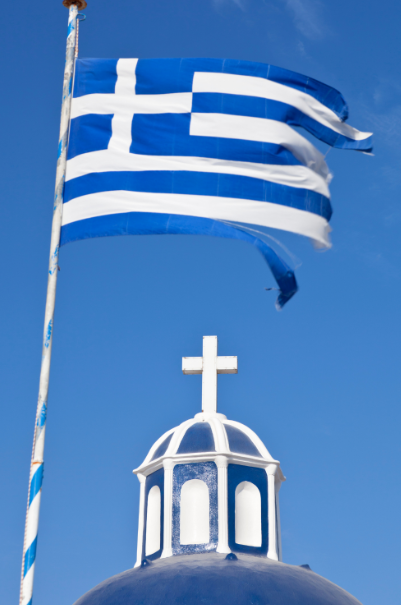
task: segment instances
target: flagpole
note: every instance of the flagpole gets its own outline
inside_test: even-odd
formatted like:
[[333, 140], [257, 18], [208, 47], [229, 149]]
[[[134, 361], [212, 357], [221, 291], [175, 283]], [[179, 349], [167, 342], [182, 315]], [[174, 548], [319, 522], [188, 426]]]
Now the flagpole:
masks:
[[64, 75], [62, 104], [54, 202], [49, 265], [42, 354], [37, 408], [29, 479], [28, 500], [25, 527], [20, 592], [20, 605], [31, 605], [32, 600], [41, 493], [43, 477], [44, 450], [46, 419], [53, 330], [58, 267], [59, 246], [62, 217], [64, 187], [66, 167], [66, 161], [75, 60], [76, 34], [78, 10], [86, 8], [86, 0], [64, 0], [63, 5], [69, 9], [66, 56]]

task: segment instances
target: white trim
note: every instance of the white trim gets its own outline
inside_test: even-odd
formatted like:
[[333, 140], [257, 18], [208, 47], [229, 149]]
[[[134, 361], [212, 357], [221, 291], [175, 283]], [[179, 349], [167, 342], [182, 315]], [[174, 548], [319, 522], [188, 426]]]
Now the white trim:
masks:
[[164, 472], [164, 520], [163, 543], [163, 550], [161, 558], [169, 557], [173, 555], [172, 548], [172, 509], [173, 487], [173, 471], [175, 464], [173, 460], [169, 459], [165, 459], [163, 462]]
[[[173, 460], [174, 464], [184, 464], [210, 461], [214, 461], [217, 456], [221, 455], [225, 456], [230, 464], [237, 464], [245, 466], [249, 466], [259, 468], [265, 468], [272, 465], [279, 467], [280, 462], [272, 459], [270, 460], [266, 460], [262, 458], [222, 451], [215, 452], [207, 452], [183, 454], [171, 455], [168, 456], [169, 459]], [[163, 464], [166, 458], [162, 457], [146, 465], [142, 465], [133, 471], [134, 474], [141, 473], [147, 476], [150, 474], [163, 467]], [[165, 456], [167, 457], [167, 452]]]
[[211, 426], [215, 440], [215, 447], [217, 451], [223, 451], [229, 453], [228, 441], [226, 433], [221, 420], [214, 415], [211, 415], [207, 420]]
[[216, 431], [216, 425], [214, 424], [212, 419], [208, 419], [210, 420], [202, 420], [202, 422], [204, 422], [208, 423], [212, 432], [214, 442], [215, 446], [215, 450], [220, 450], [218, 443], [219, 442], [218, 427]]
[[276, 530], [275, 507], [275, 477], [273, 473], [275, 473], [276, 468], [269, 466], [266, 470], [267, 474], [268, 484], [268, 550], [267, 557], [272, 560], [278, 560], [278, 557], [276, 543]]
[[157, 449], [169, 435], [175, 431], [176, 431], [177, 427], [174, 427], [174, 428], [168, 431], [161, 436], [154, 444], [151, 448], [142, 465], [146, 464], [151, 461], [152, 458]]
[[231, 551], [228, 544], [228, 482], [227, 473], [228, 461], [226, 457], [222, 456], [218, 456], [214, 459], [218, 469], [218, 545], [216, 551], [219, 553], [230, 553]]
[[141, 566], [143, 546], [144, 522], [145, 498], [146, 477], [142, 474], [138, 473], [137, 476], [140, 483], [140, 496], [139, 509], [138, 526], [137, 549], [137, 559], [134, 568]]
[[281, 563], [282, 561], [282, 544], [281, 529], [280, 516], [279, 495], [279, 491], [276, 486], [276, 500], [277, 522], [277, 533], [278, 555], [278, 559]]
[[195, 420], [200, 421], [205, 421], [209, 422], [212, 419], [216, 419], [221, 421], [226, 420], [227, 417], [223, 414], [219, 412], [212, 412], [214, 413], [206, 412], [200, 412], [195, 415]]
[[146, 529], [145, 540], [145, 557], [152, 555], [160, 550], [161, 546], [161, 493], [159, 485], [153, 485], [149, 491], [147, 497]]
[[133, 212], [140, 212], [174, 214], [254, 224], [300, 234], [315, 240], [319, 244], [330, 247], [329, 235], [330, 229], [327, 219], [310, 212], [270, 202], [263, 202], [225, 197], [167, 193], [156, 193], [116, 190], [85, 195], [74, 199], [64, 204], [63, 215], [63, 226], [76, 221], [102, 216]]
[[256, 434], [256, 433], [246, 426], [241, 423], [235, 421], [225, 420], [222, 424], [227, 424], [236, 428], [246, 434], [255, 446], [263, 458], [270, 462], [270, 461], [274, 461], [272, 457], [265, 446], [261, 440]]
[[173, 436], [166, 451], [165, 456], [170, 457], [173, 455], [175, 455], [186, 432], [196, 421], [194, 418], [189, 420], [182, 423], [177, 427]]

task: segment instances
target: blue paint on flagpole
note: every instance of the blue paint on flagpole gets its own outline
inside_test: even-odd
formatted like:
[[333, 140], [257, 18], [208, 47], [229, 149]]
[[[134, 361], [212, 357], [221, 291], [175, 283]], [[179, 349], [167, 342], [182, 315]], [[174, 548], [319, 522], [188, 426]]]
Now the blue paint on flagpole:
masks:
[[20, 605], [31, 605], [32, 601], [35, 563], [37, 546], [41, 491], [43, 479], [43, 464], [46, 418], [53, 329], [53, 322], [56, 290], [59, 247], [63, 202], [68, 138], [70, 118], [72, 84], [74, 72], [76, 39], [76, 28], [78, 9], [84, 0], [76, 0], [78, 4], [73, 4], [68, 0], [63, 3], [69, 8], [69, 14], [67, 36], [67, 44], [60, 129], [60, 138], [58, 147], [55, 198], [53, 210], [53, 216], [46, 305], [41, 369], [38, 401], [30, 473], [28, 496], [28, 503], [25, 526], [22, 569], [21, 574], [20, 599]]

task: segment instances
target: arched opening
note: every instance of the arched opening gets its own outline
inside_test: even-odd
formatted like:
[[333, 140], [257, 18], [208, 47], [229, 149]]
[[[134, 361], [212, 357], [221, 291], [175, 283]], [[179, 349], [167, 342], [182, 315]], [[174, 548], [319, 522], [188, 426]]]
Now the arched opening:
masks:
[[146, 556], [150, 555], [160, 550], [160, 538], [161, 516], [161, 497], [160, 488], [156, 485], [150, 489], [148, 496], [147, 507], [146, 530], [146, 537], [145, 552]]
[[238, 484], [235, 493], [235, 543], [248, 546], [261, 547], [262, 543], [261, 516], [261, 497], [260, 492], [256, 485], [248, 481], [244, 481]]
[[180, 544], [184, 545], [195, 544], [208, 544], [210, 540], [209, 515], [209, 491], [205, 482], [198, 479], [193, 479], [185, 482], [181, 490], [180, 507]]

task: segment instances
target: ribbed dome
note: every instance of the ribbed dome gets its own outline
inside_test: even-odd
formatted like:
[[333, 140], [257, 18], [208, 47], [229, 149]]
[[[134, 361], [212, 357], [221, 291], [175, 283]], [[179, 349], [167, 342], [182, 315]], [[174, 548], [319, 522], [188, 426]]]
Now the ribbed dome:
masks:
[[268, 462], [273, 462], [274, 460], [258, 436], [248, 427], [238, 422], [227, 420], [225, 415], [218, 413], [202, 413], [197, 414], [193, 419], [186, 421], [162, 435], [152, 447], [140, 468], [148, 465], [159, 459], [188, 455], [198, 455], [206, 453], [226, 454], [237, 454], [243, 457], [257, 459]]
[[308, 569], [241, 554], [236, 557], [230, 556], [231, 560], [217, 553], [206, 553], [201, 555], [183, 556], [158, 560], [148, 565], [124, 572], [107, 580], [91, 590], [77, 601], [75, 605], [161, 605], [250, 605], [361, 605], [359, 601], [341, 588]]

